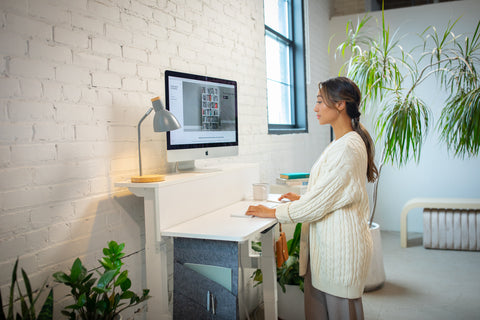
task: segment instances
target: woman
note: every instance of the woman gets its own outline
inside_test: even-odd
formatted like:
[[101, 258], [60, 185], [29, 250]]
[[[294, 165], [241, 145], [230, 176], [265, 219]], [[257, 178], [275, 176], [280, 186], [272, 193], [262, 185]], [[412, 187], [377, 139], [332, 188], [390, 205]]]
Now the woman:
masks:
[[275, 218], [282, 223], [303, 223], [300, 248], [300, 275], [305, 275], [305, 307], [306, 319], [363, 319], [362, 295], [370, 262], [372, 242], [367, 221], [369, 213], [369, 205], [366, 187], [366, 180], [373, 182], [378, 174], [374, 161], [374, 148], [372, 140], [366, 129], [359, 123], [361, 94], [356, 84], [348, 78], [338, 77], [320, 83], [316, 103], [314, 108], [320, 125], [331, 124], [336, 139], [327, 147], [311, 169], [307, 193], [301, 196], [291, 193], [280, 196], [280, 200], [285, 198], [292, 201], [272, 209], [262, 206], [250, 206], [246, 214], [261, 217]]

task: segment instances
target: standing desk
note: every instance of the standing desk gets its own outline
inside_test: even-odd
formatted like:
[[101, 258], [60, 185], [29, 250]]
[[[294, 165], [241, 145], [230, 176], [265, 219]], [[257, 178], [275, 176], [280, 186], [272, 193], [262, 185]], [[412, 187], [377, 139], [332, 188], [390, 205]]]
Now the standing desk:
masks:
[[[245, 255], [240, 252], [240, 243], [244, 243], [257, 233], [261, 233], [262, 248], [273, 248], [273, 227], [276, 223], [276, 219], [249, 218], [232, 217], [231, 214], [243, 214], [252, 201], [240, 201], [224, 208], [172, 227], [162, 231], [162, 235], [173, 237], [174, 245], [174, 294], [173, 319], [238, 319], [243, 310], [239, 310], [239, 287], [243, 282], [239, 283], [239, 259], [245, 259]], [[264, 290], [263, 295], [266, 308], [265, 313], [267, 319], [276, 319], [276, 273], [273, 250], [263, 249], [261, 257], [261, 266], [264, 278], [270, 278], [270, 283], [264, 281]], [[209, 278], [188, 267], [191, 262], [196, 266], [221, 267], [221, 269], [230, 271], [228, 289]]]
[[[144, 197], [146, 274], [147, 286], [152, 297], [148, 301], [147, 319], [171, 320], [172, 316], [169, 310], [169, 294], [167, 265], [169, 264], [167, 252], [167, 240], [172, 236], [177, 246], [177, 262], [181, 263], [182, 259], [178, 254], [185, 251], [178, 246], [193, 247], [188, 242], [204, 243], [212, 241], [217, 247], [228, 243], [230, 248], [237, 246], [251, 235], [261, 232], [262, 247], [261, 266], [263, 274], [263, 294], [265, 305], [265, 319], [277, 319], [276, 270], [273, 248], [274, 235], [272, 226], [276, 223], [275, 219], [241, 218], [231, 217], [231, 213], [246, 208], [245, 199], [251, 199], [252, 184], [260, 181], [258, 164], [245, 164], [225, 167], [218, 171], [209, 173], [189, 173], [166, 175], [166, 181], [151, 183], [138, 183], [124, 182], [116, 183], [116, 187], [127, 187], [135, 196]], [[207, 248], [205, 256], [213, 256], [218, 250]], [[223, 261], [237, 261], [234, 250], [230, 258]], [[232, 276], [238, 276], [238, 271], [232, 269]], [[218, 300], [218, 308], [223, 306]], [[191, 261], [191, 257], [184, 256]], [[215, 297], [219, 299], [218, 293]]]

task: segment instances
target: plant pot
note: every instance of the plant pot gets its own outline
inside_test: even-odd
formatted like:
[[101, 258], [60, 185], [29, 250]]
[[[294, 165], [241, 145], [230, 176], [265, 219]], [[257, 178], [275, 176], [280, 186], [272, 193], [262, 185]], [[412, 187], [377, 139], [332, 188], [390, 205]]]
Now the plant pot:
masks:
[[367, 292], [376, 290], [381, 288], [384, 284], [386, 278], [384, 269], [382, 247], [380, 229], [379, 225], [376, 223], [372, 223], [370, 230], [373, 244], [371, 261], [365, 286], [364, 291]]
[[286, 289], [285, 294], [282, 290], [281, 286], [277, 284], [277, 294], [278, 298], [277, 302], [278, 308], [278, 318], [284, 320], [301, 320], [305, 319], [304, 304], [304, 293], [300, 289], [298, 285], [285, 285]]

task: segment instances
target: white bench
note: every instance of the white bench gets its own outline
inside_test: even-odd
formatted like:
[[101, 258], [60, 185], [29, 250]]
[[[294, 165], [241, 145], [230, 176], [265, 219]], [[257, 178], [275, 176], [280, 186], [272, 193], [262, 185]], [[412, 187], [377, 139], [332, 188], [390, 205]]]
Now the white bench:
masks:
[[407, 246], [407, 235], [408, 231], [407, 216], [410, 211], [415, 208], [440, 209], [449, 209], [453, 210], [458, 209], [469, 209], [480, 210], [480, 199], [456, 198], [413, 198], [406, 203], [403, 208], [401, 214], [400, 237], [401, 247], [406, 248]]

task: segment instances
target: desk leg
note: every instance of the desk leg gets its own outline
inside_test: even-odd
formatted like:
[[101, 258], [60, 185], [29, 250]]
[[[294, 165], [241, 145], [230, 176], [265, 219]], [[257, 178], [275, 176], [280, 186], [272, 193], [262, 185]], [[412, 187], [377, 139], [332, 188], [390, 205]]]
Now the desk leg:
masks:
[[277, 302], [276, 267], [274, 249], [274, 229], [273, 227], [261, 234], [262, 250], [261, 263], [261, 267], [263, 275], [263, 294], [264, 304], [265, 320], [278, 320]]
[[165, 241], [157, 241], [156, 231], [155, 210], [155, 203], [159, 202], [154, 200], [155, 195], [153, 191], [151, 194], [146, 194], [144, 198], [145, 224], [145, 245], [146, 267], [146, 276], [147, 286], [150, 290], [150, 294], [151, 298], [147, 301], [148, 306], [147, 319], [160, 319], [165, 320], [173, 318], [168, 309], [168, 282], [167, 259], [167, 246]]

